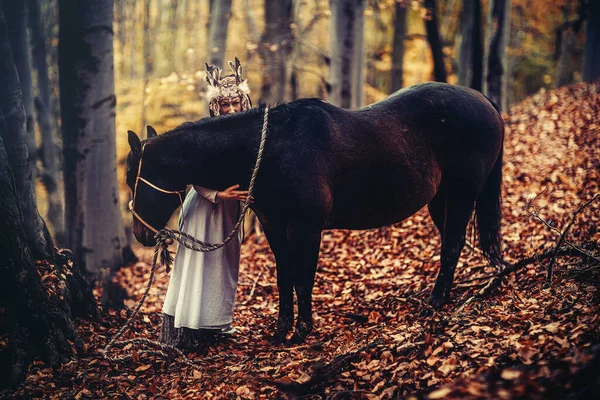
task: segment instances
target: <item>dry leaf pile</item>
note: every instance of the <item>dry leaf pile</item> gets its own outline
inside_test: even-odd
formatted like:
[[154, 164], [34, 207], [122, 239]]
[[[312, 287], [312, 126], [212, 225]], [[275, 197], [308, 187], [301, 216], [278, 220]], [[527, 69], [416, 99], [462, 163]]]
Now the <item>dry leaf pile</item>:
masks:
[[[3, 396], [98, 398], [267, 398], [304, 396], [308, 398], [389, 398], [414, 396], [418, 398], [553, 398], [578, 393], [588, 398], [600, 388], [597, 371], [600, 366], [600, 284], [599, 244], [600, 198], [581, 211], [564, 239], [592, 256], [559, 257], [551, 286], [546, 284], [547, 259], [531, 263], [506, 276], [497, 288], [478, 295], [498, 270], [486, 264], [473, 238], [464, 249], [458, 266], [451, 304], [436, 312], [429, 307], [428, 298], [438, 271], [440, 239], [425, 209], [398, 225], [367, 231], [332, 231], [324, 232], [314, 292], [315, 332], [305, 345], [290, 347], [270, 345], [266, 337], [274, 331], [277, 314], [277, 290], [274, 258], [264, 237], [251, 236], [243, 246], [240, 282], [234, 319], [240, 333], [228, 338], [207, 338], [205, 344], [185, 354], [202, 365], [197, 370], [181, 363], [174, 357], [166, 359], [147, 354], [139, 348], [125, 348], [134, 358], [126, 364], [111, 364], [99, 354], [107, 341], [126, 321], [127, 312], [107, 311], [100, 322], [79, 321], [79, 327], [87, 352], [54, 372], [37, 363], [24, 384]], [[506, 259], [513, 262], [554, 248], [575, 210], [599, 192], [600, 172], [600, 81], [541, 92], [512, 108], [506, 119], [503, 233]], [[158, 338], [160, 312], [169, 276], [161, 269], [129, 337]], [[141, 297], [151, 269], [145, 262], [124, 268], [117, 277], [131, 294], [130, 307]]]

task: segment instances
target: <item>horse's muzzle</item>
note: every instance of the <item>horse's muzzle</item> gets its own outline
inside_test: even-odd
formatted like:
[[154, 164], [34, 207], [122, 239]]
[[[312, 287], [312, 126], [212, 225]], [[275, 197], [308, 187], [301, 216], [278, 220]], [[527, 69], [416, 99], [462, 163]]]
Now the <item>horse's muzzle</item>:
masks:
[[133, 226], [133, 231], [134, 235], [138, 241], [143, 245], [147, 247], [151, 247], [156, 245], [156, 241], [154, 237], [154, 233], [148, 229], [136, 219], [134, 217]]

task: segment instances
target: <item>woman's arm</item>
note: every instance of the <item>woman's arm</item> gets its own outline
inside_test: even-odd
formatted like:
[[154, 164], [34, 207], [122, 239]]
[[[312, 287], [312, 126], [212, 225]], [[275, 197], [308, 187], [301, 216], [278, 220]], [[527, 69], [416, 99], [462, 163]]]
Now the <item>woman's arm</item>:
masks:
[[202, 187], [195, 185], [193, 185], [194, 189], [203, 197], [209, 201], [213, 203], [219, 203], [221, 199], [217, 196], [218, 192], [217, 190], [214, 190]]
[[228, 188], [223, 191], [218, 191], [201, 187], [194, 185], [195, 190], [202, 196], [213, 203], [218, 203], [222, 200], [236, 200], [244, 202], [248, 194], [248, 191], [235, 190], [241, 185], [234, 185]]

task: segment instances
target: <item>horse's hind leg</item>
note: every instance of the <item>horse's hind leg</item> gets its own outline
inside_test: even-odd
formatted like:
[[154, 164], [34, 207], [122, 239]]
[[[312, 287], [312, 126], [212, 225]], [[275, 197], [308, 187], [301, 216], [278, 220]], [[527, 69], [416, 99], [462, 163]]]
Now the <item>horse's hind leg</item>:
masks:
[[305, 217], [304, 220], [299, 219], [288, 224], [288, 239], [290, 247], [290, 260], [293, 266], [294, 284], [298, 305], [298, 316], [294, 334], [291, 339], [290, 343], [302, 343], [313, 330], [312, 309], [312, 293], [317, 265], [321, 238], [322, 221], [306, 221]]
[[465, 244], [466, 228], [471, 217], [475, 201], [470, 198], [475, 196], [468, 196], [465, 192], [448, 190], [438, 193], [430, 205], [429, 208], [431, 216], [440, 232], [442, 240], [442, 244], [440, 262], [440, 270], [431, 297], [431, 303], [434, 308], [439, 308], [449, 301], [451, 288], [452, 288], [455, 270], [460, 254]]
[[275, 256], [277, 269], [277, 283], [279, 294], [279, 315], [277, 325], [277, 330], [271, 340], [276, 343], [285, 343], [287, 334], [292, 330], [294, 320], [293, 299], [293, 278], [289, 255], [289, 248], [286, 233], [286, 228], [284, 224], [276, 227], [266, 223], [263, 227], [271, 248]]

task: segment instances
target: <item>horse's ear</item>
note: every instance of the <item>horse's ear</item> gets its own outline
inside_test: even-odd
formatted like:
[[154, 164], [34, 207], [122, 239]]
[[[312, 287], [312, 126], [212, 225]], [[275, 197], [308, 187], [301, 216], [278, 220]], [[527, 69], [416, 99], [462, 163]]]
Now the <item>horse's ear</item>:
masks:
[[132, 154], [133, 154], [138, 157], [141, 157], [141, 143], [139, 138], [136, 133], [130, 130], [128, 132], [128, 140], [131, 150]]
[[159, 135], [157, 133], [155, 130], [152, 126], [148, 125], [147, 126], [147, 138], [150, 139]]

